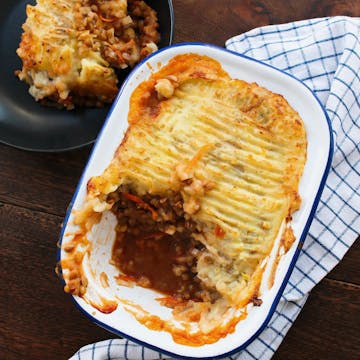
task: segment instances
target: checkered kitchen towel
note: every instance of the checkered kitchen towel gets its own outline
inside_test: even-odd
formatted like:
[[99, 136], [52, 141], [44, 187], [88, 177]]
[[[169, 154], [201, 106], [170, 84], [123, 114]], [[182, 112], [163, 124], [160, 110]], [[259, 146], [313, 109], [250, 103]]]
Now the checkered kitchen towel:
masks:
[[[226, 42], [226, 47], [231, 50], [258, 59], [293, 75], [308, 85], [316, 94], [325, 107], [331, 120], [335, 139], [334, 156], [331, 170], [314, 219], [300, 255], [280, 302], [269, 324], [254, 342], [245, 349], [234, 355], [229, 359], [270, 359], [280, 344], [305, 303], [310, 291], [341, 259], [360, 233], [360, 218], [359, 214], [360, 196], [360, 153], [359, 149], [360, 137], [360, 19], [341, 16], [308, 20], [285, 24], [262, 27], [232, 38]], [[80, 360], [95, 359], [165, 359], [165, 356], [123, 339], [113, 339], [83, 347], [71, 358]]]

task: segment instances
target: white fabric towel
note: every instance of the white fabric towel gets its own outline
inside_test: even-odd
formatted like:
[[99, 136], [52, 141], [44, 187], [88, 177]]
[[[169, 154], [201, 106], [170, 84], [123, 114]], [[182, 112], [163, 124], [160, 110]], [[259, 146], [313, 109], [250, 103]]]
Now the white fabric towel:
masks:
[[[340, 16], [307, 20], [285, 24], [261, 27], [230, 39], [225, 43], [228, 49], [262, 61], [293, 75], [305, 83], [314, 91], [327, 111], [332, 124], [335, 142], [332, 166], [314, 219], [302, 250], [286, 288], [273, 316], [266, 328], [248, 347], [228, 358], [244, 360], [250, 359], [265, 360], [270, 359], [279, 346], [304, 305], [310, 291], [341, 259], [360, 233], [360, 218], [359, 214], [360, 194], [360, 62], [360, 19]], [[144, 359], [164, 359], [168, 357], [124, 339], [113, 339], [85, 346], [78, 351], [71, 359], [87, 360]]]

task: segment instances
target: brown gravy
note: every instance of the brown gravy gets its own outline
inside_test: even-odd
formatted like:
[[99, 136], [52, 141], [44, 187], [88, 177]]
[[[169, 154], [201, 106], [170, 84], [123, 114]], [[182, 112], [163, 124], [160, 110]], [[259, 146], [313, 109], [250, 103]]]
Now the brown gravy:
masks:
[[177, 233], [171, 236], [161, 232], [147, 233], [137, 237], [133, 237], [128, 234], [118, 233], [113, 249], [113, 259], [120, 270], [125, 274], [131, 277], [141, 286], [151, 288], [165, 294], [185, 299], [196, 298], [196, 293], [200, 290], [199, 283], [196, 278], [196, 274], [192, 271], [194, 258], [188, 256], [192, 246], [191, 242], [187, 237]]

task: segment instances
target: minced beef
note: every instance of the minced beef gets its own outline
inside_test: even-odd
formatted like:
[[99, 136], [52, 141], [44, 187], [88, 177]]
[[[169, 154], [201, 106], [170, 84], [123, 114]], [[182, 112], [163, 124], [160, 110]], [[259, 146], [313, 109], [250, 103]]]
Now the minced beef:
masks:
[[195, 222], [185, 219], [182, 196], [178, 193], [163, 197], [146, 195], [141, 198], [133, 194], [123, 187], [109, 196], [108, 201], [114, 202], [112, 209], [118, 220], [117, 230], [117, 237], [113, 248], [112, 259], [116, 266], [127, 276], [141, 286], [151, 288], [180, 300], [208, 300], [214, 297], [202, 285], [196, 274], [196, 266], [197, 258], [204, 248], [200, 242], [193, 239], [192, 234], [198, 232]]

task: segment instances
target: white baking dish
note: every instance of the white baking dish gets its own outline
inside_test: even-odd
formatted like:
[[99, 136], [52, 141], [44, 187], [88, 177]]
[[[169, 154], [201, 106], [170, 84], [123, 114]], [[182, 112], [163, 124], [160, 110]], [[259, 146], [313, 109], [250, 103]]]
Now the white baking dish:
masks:
[[[112, 245], [115, 238], [115, 217], [109, 212], [92, 231], [93, 250], [90, 257], [84, 256], [84, 268], [89, 281], [87, 293], [87, 301], [79, 297], [74, 297], [77, 306], [94, 322], [114, 333], [164, 353], [183, 358], [213, 358], [228, 355], [245, 347], [262, 331], [270, 319], [275, 309], [293, 268], [313, 217], [330, 167], [333, 149], [331, 126], [324, 110], [314, 94], [302, 83], [289, 75], [253, 59], [208, 44], [179, 44], [159, 51], [137, 66], [123, 85], [102, 129], [68, 210], [61, 234], [61, 241], [63, 245], [71, 238], [67, 235], [74, 231], [72, 209], [80, 209], [85, 199], [87, 181], [93, 176], [101, 174], [113, 157], [115, 150], [122, 140], [127, 126], [127, 115], [129, 107], [129, 97], [138, 84], [149, 77], [152, 71], [164, 65], [176, 55], [190, 52], [209, 56], [221, 63], [224, 69], [232, 77], [256, 83], [284, 96], [293, 108], [299, 113], [305, 124], [308, 142], [307, 159], [299, 190], [302, 201], [301, 207], [294, 215], [291, 223], [296, 239], [289, 251], [281, 257], [271, 289], [267, 288], [267, 274], [263, 277], [261, 298], [263, 302], [258, 308], [248, 304], [248, 316], [238, 323], [234, 332], [214, 343], [195, 347], [175, 343], [168, 332], [151, 330], [142, 325], [120, 304], [113, 313], [104, 314], [92, 306], [89, 302], [96, 302], [99, 296], [114, 301], [118, 298], [127, 299], [140, 305], [152, 313], [166, 317], [170, 311], [154, 300], [158, 295], [154, 291], [138, 287], [131, 288], [119, 287], [112, 279], [119, 271], [109, 263]], [[100, 274], [106, 272], [110, 287], [102, 288]], [[59, 249], [59, 260], [63, 259], [67, 254]], [[273, 257], [278, 249], [274, 246]], [[272, 260], [266, 265], [270, 269]]]

